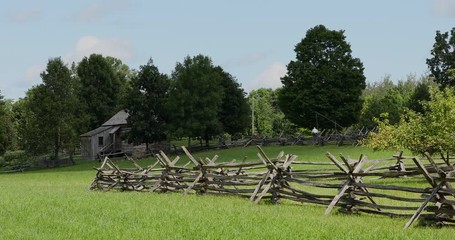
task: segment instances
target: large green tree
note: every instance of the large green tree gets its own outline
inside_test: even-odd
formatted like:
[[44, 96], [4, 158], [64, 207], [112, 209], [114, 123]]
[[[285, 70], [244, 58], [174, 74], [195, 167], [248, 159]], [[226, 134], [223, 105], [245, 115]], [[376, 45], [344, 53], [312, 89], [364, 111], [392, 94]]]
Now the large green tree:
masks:
[[286, 117], [298, 126], [311, 128], [317, 125], [323, 128], [332, 128], [337, 125], [348, 126], [357, 122], [362, 103], [360, 96], [365, 86], [365, 80], [363, 64], [360, 59], [352, 57], [350, 44], [346, 42], [344, 31], [329, 30], [322, 24], [308, 30], [305, 37], [295, 46], [296, 60], [290, 62], [287, 67], [287, 73], [282, 79], [283, 87], [279, 95], [279, 105]]
[[240, 85], [232, 75], [224, 71], [220, 66], [216, 68], [221, 76], [221, 84], [223, 91], [223, 96], [221, 110], [219, 117], [222, 124], [223, 131], [232, 135], [242, 132], [249, 127], [249, 124], [251, 120], [250, 115], [250, 108], [246, 99], [244, 90], [242, 89]]
[[452, 28], [449, 35], [449, 32], [441, 33], [440, 31], [436, 31], [435, 42], [431, 51], [432, 57], [426, 60], [428, 66], [432, 77], [434, 77], [435, 82], [439, 83], [442, 87], [451, 86], [455, 86], [455, 79], [454, 75], [450, 71], [455, 71], [455, 28]]
[[96, 128], [106, 121], [122, 108], [121, 103], [122, 87], [122, 83], [119, 76], [116, 72], [114, 67], [116, 63], [112, 59], [110, 60], [98, 54], [93, 54], [88, 57], [83, 58], [77, 67], [77, 76], [79, 80], [79, 98], [81, 102], [80, 115], [83, 116], [86, 126], [81, 130], [85, 131]]
[[13, 118], [11, 109], [11, 105], [6, 99], [5, 101], [3, 97], [0, 93], [0, 155], [2, 155], [5, 151], [10, 149], [14, 146], [15, 138], [15, 133], [14, 129]]
[[170, 82], [169, 78], [164, 74], [160, 73], [157, 67], [153, 64], [153, 60], [151, 58], [146, 65], [140, 66], [140, 69], [137, 75], [132, 80], [132, 88], [128, 96], [128, 110], [129, 116], [127, 120], [128, 124], [131, 129], [128, 138], [130, 142], [134, 142], [135, 144], [146, 143], [147, 149], [150, 143], [161, 141], [166, 139], [166, 134], [165, 130], [166, 126], [166, 118], [165, 103], [168, 97]]
[[77, 121], [76, 110], [78, 103], [75, 91], [75, 81], [69, 69], [60, 58], [54, 58], [49, 60], [45, 71], [41, 73], [43, 83], [32, 88], [28, 91], [25, 100], [20, 100], [21, 104], [17, 104], [17, 112], [19, 115], [21, 139], [24, 148], [31, 154], [42, 154], [53, 153], [53, 159], [58, 161], [60, 152], [64, 149], [68, 150], [70, 154], [74, 151], [79, 141], [76, 126]]
[[222, 132], [222, 123], [219, 118], [221, 112], [224, 95], [223, 89], [221, 85], [223, 78], [208, 56], [198, 55], [194, 57], [186, 57], [182, 63], [177, 63], [172, 74], [171, 90], [167, 107], [170, 119], [170, 129], [174, 136], [183, 136], [191, 138], [194, 137], [200, 137], [206, 140], [206, 146], [211, 137]]

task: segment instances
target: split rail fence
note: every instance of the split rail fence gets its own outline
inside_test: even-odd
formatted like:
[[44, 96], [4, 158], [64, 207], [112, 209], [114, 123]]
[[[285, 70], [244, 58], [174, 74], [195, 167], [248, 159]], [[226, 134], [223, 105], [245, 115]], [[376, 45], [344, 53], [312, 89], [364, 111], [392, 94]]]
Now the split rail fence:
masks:
[[172, 159], [163, 152], [156, 154], [156, 161], [152, 166], [142, 167], [129, 157], [135, 168], [130, 169], [120, 168], [112, 161], [106, 157], [97, 171], [96, 176], [88, 189], [131, 191], [170, 192], [181, 192], [185, 195], [191, 192], [243, 196], [255, 203], [268, 198], [271, 202], [292, 201], [324, 205], [328, 207], [324, 213], [328, 216], [335, 206], [346, 212], [361, 212], [384, 215], [392, 217], [406, 217], [410, 219], [403, 228], [407, 228], [419, 218], [438, 224], [446, 224], [455, 223], [455, 191], [450, 184], [455, 181], [455, 169], [448, 156], [435, 158], [426, 153], [424, 158], [405, 156], [401, 152], [387, 159], [371, 160], [361, 155], [356, 161], [342, 155], [336, 157], [330, 153], [326, 154], [330, 162], [318, 162], [298, 161], [296, 155], [281, 153], [276, 158], [271, 158], [258, 146], [258, 161], [236, 162], [236, 161], [217, 163], [218, 155], [211, 158], [195, 158], [185, 147], [181, 147], [190, 161], [183, 164], [180, 157]]

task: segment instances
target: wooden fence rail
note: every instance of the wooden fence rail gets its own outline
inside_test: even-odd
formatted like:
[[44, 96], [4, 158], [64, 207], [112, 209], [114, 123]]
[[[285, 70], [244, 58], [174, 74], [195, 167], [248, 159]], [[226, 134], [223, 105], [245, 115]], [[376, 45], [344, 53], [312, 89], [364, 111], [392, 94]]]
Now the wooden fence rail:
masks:
[[[428, 154], [421, 158], [410, 156], [403, 156], [402, 152], [386, 159], [369, 160], [366, 156], [361, 155], [358, 159], [351, 159], [342, 155], [336, 157], [330, 153], [325, 154], [331, 162], [318, 162], [298, 161], [297, 156], [280, 152], [277, 157], [271, 158], [258, 146], [258, 161], [217, 163], [218, 155], [211, 158], [195, 158], [184, 146], [182, 149], [190, 161], [182, 164], [179, 157], [172, 159], [163, 152], [156, 154], [156, 162], [144, 168], [129, 157], [135, 168], [123, 169], [106, 157], [97, 171], [96, 176], [88, 189], [128, 191], [181, 192], [186, 196], [189, 192], [243, 196], [255, 203], [268, 198], [271, 202], [290, 201], [318, 204], [327, 206], [325, 213], [327, 216], [336, 207], [345, 212], [361, 212], [384, 215], [392, 217], [405, 217], [410, 218], [404, 228], [411, 226], [417, 219], [421, 218], [438, 223], [455, 223], [455, 191], [450, 184], [455, 181], [455, 169], [449, 156], [434, 158]], [[424, 159], [429, 164], [423, 164]]]

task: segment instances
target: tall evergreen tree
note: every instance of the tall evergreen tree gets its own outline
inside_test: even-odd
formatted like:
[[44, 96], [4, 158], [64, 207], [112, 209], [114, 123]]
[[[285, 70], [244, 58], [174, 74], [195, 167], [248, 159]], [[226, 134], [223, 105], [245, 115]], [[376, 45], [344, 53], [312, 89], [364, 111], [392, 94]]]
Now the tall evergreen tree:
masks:
[[323, 128], [332, 128], [339, 125], [348, 126], [357, 122], [362, 103], [360, 96], [365, 86], [365, 80], [363, 64], [358, 58], [352, 57], [350, 45], [345, 41], [344, 31], [329, 30], [324, 25], [319, 25], [307, 31], [306, 36], [295, 46], [296, 60], [289, 63], [287, 67], [287, 74], [282, 79], [283, 87], [279, 94], [279, 105], [285, 115], [290, 121], [299, 126], [311, 128], [317, 125]]

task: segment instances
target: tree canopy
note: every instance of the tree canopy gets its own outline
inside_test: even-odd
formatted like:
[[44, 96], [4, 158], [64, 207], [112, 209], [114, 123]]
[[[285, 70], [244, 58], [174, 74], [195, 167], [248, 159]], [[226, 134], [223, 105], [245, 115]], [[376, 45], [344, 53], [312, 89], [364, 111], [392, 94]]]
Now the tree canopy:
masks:
[[219, 117], [222, 125], [223, 131], [232, 135], [243, 132], [248, 127], [251, 120], [250, 117], [250, 108], [247, 102], [244, 91], [234, 77], [225, 71], [220, 67], [215, 68], [219, 73], [221, 77], [221, 86], [223, 90], [223, 97], [222, 101], [221, 110]]
[[280, 107], [287, 118], [296, 125], [303, 127], [311, 128], [317, 125], [322, 128], [332, 128], [337, 125], [348, 126], [357, 122], [362, 103], [360, 96], [365, 86], [364, 68], [361, 61], [351, 55], [351, 47], [347, 42], [343, 31], [328, 30], [323, 24], [308, 30], [305, 37], [295, 46], [296, 60], [290, 62], [287, 67], [287, 73], [282, 79], [283, 87], [278, 97]]
[[219, 87], [223, 78], [213, 64], [210, 58], [202, 55], [198, 55], [194, 57], [186, 57], [182, 63], [177, 63], [175, 69], [172, 74], [172, 80], [169, 100], [167, 106], [169, 110], [170, 118], [170, 129], [178, 136], [201, 137], [206, 140], [207, 145], [210, 137], [222, 132], [222, 124], [218, 117], [221, 111], [223, 95], [223, 89]]
[[166, 139], [166, 116], [165, 105], [169, 92], [170, 80], [165, 74], [161, 74], [158, 69], [153, 63], [151, 58], [146, 65], [140, 66], [140, 69], [136, 76], [132, 78], [132, 87], [129, 93], [127, 103], [129, 116], [127, 120], [130, 130], [128, 138], [130, 142], [137, 144], [146, 143], [147, 147], [149, 143], [161, 141]]
[[167, 104], [166, 103], [169, 115], [169, 129], [174, 136], [199, 137], [206, 140], [207, 145], [210, 138], [223, 132], [233, 133], [243, 131], [249, 124], [244, 121], [249, 119], [249, 109], [243, 91], [233, 77], [218, 66], [214, 66], [210, 58], [202, 55], [198, 55], [193, 57], [186, 57], [182, 63], [177, 63], [171, 77], [171, 87]]
[[14, 129], [12, 111], [9, 104], [8, 103], [1, 94], [1, 91], [0, 94], [0, 155], [1, 155], [7, 150], [13, 147], [14, 143], [15, 133]]
[[78, 144], [79, 140], [76, 127], [77, 119], [75, 112], [78, 104], [75, 88], [75, 83], [72, 77], [69, 69], [60, 58], [54, 58], [49, 60], [46, 70], [41, 73], [43, 83], [32, 88], [27, 92], [27, 97], [20, 101], [24, 102], [15, 106], [20, 108], [17, 112], [21, 113], [20, 115], [22, 140], [24, 149], [28, 152], [35, 155], [48, 153], [52, 145], [53, 158], [58, 161], [60, 151], [64, 148], [72, 152]]
[[452, 28], [449, 35], [449, 32], [441, 33], [440, 31], [436, 31], [435, 42], [431, 51], [432, 57], [426, 60], [426, 62], [431, 73], [431, 76], [435, 78], [435, 82], [440, 83], [442, 87], [451, 86], [455, 86], [455, 75], [450, 72], [455, 71], [455, 28]]
[[408, 149], [416, 153], [421, 153], [425, 152], [434, 153], [451, 153], [455, 152], [455, 143], [451, 137], [455, 132], [455, 125], [452, 123], [455, 122], [455, 90], [451, 88], [446, 88], [442, 91], [435, 87], [430, 87], [431, 101], [423, 102], [424, 113], [417, 113], [413, 111], [409, 111], [401, 116], [400, 122], [394, 125], [390, 124], [387, 119], [378, 120], [379, 124], [379, 129], [378, 133], [371, 133], [365, 142], [367, 146], [377, 150], [392, 149]]
[[78, 91], [81, 104], [81, 116], [83, 116], [87, 125], [84, 130], [86, 131], [97, 128], [115, 114], [121, 107], [121, 101], [122, 83], [118, 74], [114, 71], [115, 61], [109, 60], [101, 55], [97, 54], [93, 54], [88, 57], [84, 57], [77, 67], [77, 74], [80, 86]]
[[275, 90], [263, 88], [259, 88], [259, 89], [251, 91], [249, 95], [249, 102], [252, 107], [254, 104], [254, 122], [255, 134], [272, 137], [279, 134], [284, 131], [288, 130], [292, 126], [284, 117], [284, 115], [278, 106], [277, 97], [279, 90]]

